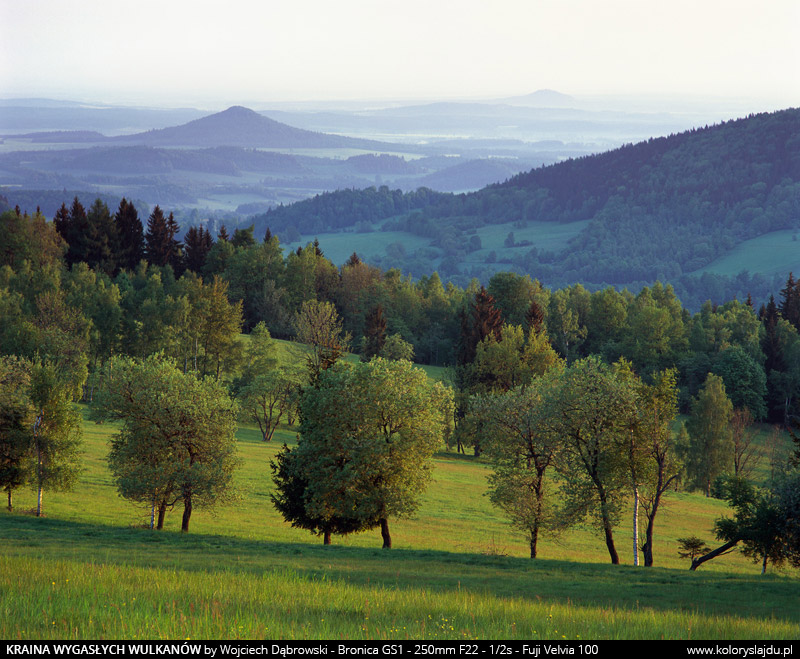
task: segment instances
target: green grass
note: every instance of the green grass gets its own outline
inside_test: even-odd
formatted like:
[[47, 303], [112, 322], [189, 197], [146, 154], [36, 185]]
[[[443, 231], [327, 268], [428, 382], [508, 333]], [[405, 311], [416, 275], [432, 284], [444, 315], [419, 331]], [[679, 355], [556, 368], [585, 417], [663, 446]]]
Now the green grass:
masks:
[[737, 553], [710, 562], [693, 574], [676, 554], [677, 538], [694, 533], [712, 544], [712, 520], [726, 512], [725, 503], [686, 493], [670, 494], [658, 525], [655, 550], [656, 568], [631, 567], [630, 530], [619, 526], [615, 540], [625, 565], [611, 566], [600, 536], [590, 527], [578, 528], [557, 539], [543, 538], [538, 560], [529, 560], [525, 542], [491, 506], [485, 494], [489, 467], [471, 457], [445, 451], [436, 456], [434, 478], [415, 519], [391, 521], [394, 549], [381, 551], [378, 531], [334, 539], [334, 545], [324, 548], [320, 539], [286, 524], [272, 507], [269, 462], [283, 443], [296, 441], [293, 429], [281, 428], [272, 443], [263, 443], [257, 430], [246, 425], [237, 433], [243, 464], [236, 481], [241, 497], [237, 504], [214, 511], [196, 510], [189, 534], [180, 534], [180, 510], [172, 512], [162, 533], [147, 530], [148, 511], [118, 498], [105, 463], [108, 441], [116, 426], [84, 422], [85, 471], [74, 493], [45, 493], [45, 519], [25, 513], [35, 505], [34, 492], [25, 489], [16, 496], [17, 512], [0, 514], [0, 638], [388, 638], [601, 639], [608, 638], [775, 639], [800, 637], [797, 571], [772, 572], [761, 578], [758, 567]]
[[349, 232], [333, 232], [310, 235], [304, 235], [300, 241], [282, 244], [286, 253], [318, 238], [323, 252], [334, 264], [343, 265], [355, 251], [361, 257], [368, 260], [378, 256], [384, 256], [386, 247], [395, 242], [401, 242], [409, 255], [419, 248], [428, 247], [432, 241], [428, 238], [424, 238], [402, 231], [377, 231], [361, 233]]
[[771, 276], [776, 274], [783, 275], [791, 271], [800, 272], [800, 244], [797, 240], [798, 230], [784, 230], [771, 232], [743, 242], [737, 245], [726, 254], [705, 267], [690, 274], [699, 275], [705, 272], [723, 275], [733, 276], [745, 270], [751, 273], [759, 273]]
[[[513, 223], [482, 226], [475, 232], [481, 239], [482, 248], [468, 254], [464, 263], [484, 263], [490, 252], [494, 251], [498, 260], [526, 253], [535, 246], [539, 251], [559, 252], [567, 246], [569, 240], [589, 225], [589, 220], [564, 224], [553, 222], [529, 222], [525, 228], [515, 228]], [[365, 233], [347, 232], [334, 232], [303, 236], [300, 241], [283, 244], [286, 251], [294, 250], [317, 238], [324, 253], [334, 264], [341, 265], [355, 252], [368, 261], [377, 256], [384, 256], [389, 245], [396, 242], [402, 243], [408, 255], [412, 255], [417, 249], [430, 246], [432, 240], [405, 232], [377, 230]], [[508, 248], [503, 244], [509, 232], [513, 232], [517, 242], [530, 241], [531, 245]], [[434, 259], [430, 265], [437, 267], [440, 259]]]

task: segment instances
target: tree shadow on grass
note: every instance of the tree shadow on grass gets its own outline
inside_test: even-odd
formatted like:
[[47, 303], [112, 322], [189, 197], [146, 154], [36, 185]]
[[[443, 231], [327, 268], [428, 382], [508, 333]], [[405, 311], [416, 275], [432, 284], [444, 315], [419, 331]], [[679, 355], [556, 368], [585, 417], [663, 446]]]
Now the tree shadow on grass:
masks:
[[784, 576], [745, 575], [680, 571], [672, 569], [642, 568], [430, 550], [364, 548], [306, 543], [273, 542], [209, 534], [192, 534], [96, 524], [4, 513], [0, 515], [0, 536], [3, 540], [3, 555], [177, 570], [262, 575], [266, 572], [289, 570], [303, 579], [337, 581], [352, 585], [443, 592], [471, 592], [503, 598], [637, 610], [643, 608], [667, 611], [681, 610], [746, 618], [756, 617], [800, 622], [800, 608], [796, 607], [798, 579]]

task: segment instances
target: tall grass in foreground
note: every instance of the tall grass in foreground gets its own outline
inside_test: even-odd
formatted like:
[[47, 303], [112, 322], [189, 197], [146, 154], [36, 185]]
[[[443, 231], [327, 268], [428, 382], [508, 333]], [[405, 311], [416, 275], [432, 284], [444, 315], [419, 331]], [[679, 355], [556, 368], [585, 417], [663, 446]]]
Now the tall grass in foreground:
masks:
[[641, 606], [632, 609], [499, 597], [487, 592], [439, 592], [426, 589], [423, 583], [413, 588], [396, 588], [305, 577], [290, 569], [268, 570], [259, 575], [152, 568], [2, 557], [0, 561], [0, 637], [7, 639], [182, 639], [224, 638], [233, 639], [570, 639], [797, 639], [800, 625], [794, 621], [703, 614], [695, 610], [659, 610]]

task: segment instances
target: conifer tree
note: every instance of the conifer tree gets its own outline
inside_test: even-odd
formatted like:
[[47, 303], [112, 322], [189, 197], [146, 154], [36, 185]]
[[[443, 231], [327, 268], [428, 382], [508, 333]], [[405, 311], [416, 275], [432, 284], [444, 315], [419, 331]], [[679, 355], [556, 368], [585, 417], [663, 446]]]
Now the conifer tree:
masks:
[[59, 218], [59, 231], [69, 247], [65, 256], [66, 263], [69, 268], [75, 263], [86, 261], [88, 247], [89, 223], [85, 209], [76, 196], [69, 211], [68, 218]]
[[764, 334], [762, 340], [762, 349], [765, 355], [766, 359], [764, 366], [767, 376], [772, 370], [782, 371], [784, 367], [781, 353], [780, 344], [777, 333], [777, 325], [779, 317], [778, 307], [775, 303], [774, 296], [770, 295], [769, 301], [765, 308], [761, 318], [764, 328]]
[[387, 326], [382, 305], [379, 304], [368, 313], [365, 322], [362, 355], [362, 361], [368, 361], [373, 357], [380, 355], [386, 343], [387, 337]]
[[135, 206], [123, 198], [114, 217], [116, 226], [117, 240], [116, 256], [118, 269], [134, 271], [145, 254], [144, 229]]
[[183, 258], [183, 245], [179, 242], [177, 238], [180, 228], [171, 211], [166, 221], [167, 229], [168, 251], [168, 263], [172, 268], [176, 277], [180, 277], [185, 269]]
[[184, 239], [184, 262], [186, 269], [197, 273], [201, 273], [206, 262], [207, 257], [213, 245], [213, 241], [210, 233], [202, 227], [191, 227], [187, 232]]
[[87, 250], [85, 260], [90, 267], [101, 271], [110, 276], [118, 271], [115, 250], [118, 241], [116, 233], [116, 228], [107, 205], [102, 200], [98, 198], [87, 213], [88, 231], [86, 238]]
[[501, 335], [503, 322], [501, 312], [494, 306], [494, 298], [487, 291], [484, 286], [477, 293], [468, 313], [462, 312], [461, 319], [461, 347], [459, 355], [459, 363], [463, 365], [474, 362], [477, 347], [485, 338], [491, 335], [499, 342]]
[[147, 261], [152, 265], [161, 267], [166, 265], [169, 259], [168, 242], [168, 231], [165, 218], [162, 210], [157, 204], [148, 219], [145, 237], [145, 250]]
[[544, 321], [545, 317], [543, 309], [540, 306], [535, 300], [532, 300], [529, 308], [526, 314], [526, 323], [529, 330], [532, 329], [538, 334], [544, 329]]
[[64, 202], [56, 212], [54, 216], [53, 221], [56, 230], [65, 242], [69, 231], [70, 221], [70, 213]]
[[797, 329], [800, 330], [800, 282], [795, 281], [792, 273], [790, 272], [785, 286], [781, 291], [781, 302], [779, 306], [780, 315]]
[[178, 227], [172, 212], [166, 219], [160, 207], [156, 205], [148, 220], [147, 231], [145, 237], [145, 248], [148, 262], [159, 267], [170, 265], [179, 277], [182, 268], [180, 250], [181, 245], [176, 239]]

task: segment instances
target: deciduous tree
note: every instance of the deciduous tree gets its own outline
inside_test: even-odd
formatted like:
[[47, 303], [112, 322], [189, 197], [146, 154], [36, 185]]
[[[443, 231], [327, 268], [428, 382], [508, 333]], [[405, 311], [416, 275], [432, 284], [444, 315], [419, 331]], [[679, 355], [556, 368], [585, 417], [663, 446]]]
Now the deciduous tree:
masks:
[[31, 373], [30, 397], [34, 412], [32, 439], [33, 463], [31, 481], [37, 491], [37, 516], [43, 515], [43, 493], [46, 488], [61, 491], [72, 490], [82, 469], [80, 463], [81, 430], [80, 417], [72, 402], [73, 386], [50, 360], [34, 362]]
[[594, 357], [577, 361], [565, 371], [547, 401], [548, 415], [554, 422], [554, 431], [562, 438], [563, 446], [558, 468], [565, 480], [564, 492], [573, 515], [590, 514], [599, 522], [612, 563], [619, 564], [619, 557], [614, 544], [613, 530], [618, 520], [628, 481], [627, 439], [636, 400], [632, 387], [609, 366]]
[[716, 477], [722, 474], [732, 466], [733, 458], [732, 438], [730, 424], [733, 407], [726, 393], [721, 377], [709, 373], [705, 384], [692, 404], [691, 413], [686, 425], [690, 438], [690, 442], [685, 459], [688, 475], [695, 486], [710, 496], [712, 483]]
[[0, 361], [0, 487], [7, 492], [7, 506], [9, 511], [13, 510], [13, 491], [23, 485], [27, 481], [34, 419], [34, 412], [30, 394], [30, 363], [15, 356], [1, 356]]
[[540, 532], [559, 529], [561, 519], [554, 502], [555, 486], [546, 480], [547, 473], [553, 464], [560, 444], [558, 435], [554, 432], [552, 419], [548, 418], [542, 402], [542, 391], [553, 386], [552, 380], [545, 377], [535, 380], [527, 386], [521, 386], [502, 393], [474, 397], [471, 404], [473, 414], [480, 418], [487, 430], [483, 442], [484, 450], [492, 464], [494, 472], [489, 479], [489, 495], [492, 503], [506, 515], [513, 527], [525, 533], [530, 549], [530, 557], [536, 559]]
[[125, 358], [114, 358], [107, 363], [103, 375], [103, 385], [92, 406], [92, 416], [97, 419], [119, 419], [123, 428], [112, 440], [109, 464], [118, 490], [123, 497], [149, 506], [151, 510], [151, 520], [157, 509], [159, 513], [159, 529], [163, 524], [165, 510], [181, 500], [184, 506], [181, 531], [188, 531], [193, 508], [200, 506], [207, 507], [233, 499], [232, 476], [237, 465], [235, 432], [237, 428], [238, 407], [222, 386], [211, 378], [199, 379], [193, 374], [183, 372], [157, 354], [140, 362]]
[[315, 529], [324, 533], [326, 520], [354, 520], [365, 527], [380, 526], [384, 549], [391, 547], [389, 518], [409, 516], [415, 511], [430, 476], [432, 453], [442, 444], [452, 418], [452, 394], [442, 384], [431, 382], [423, 371], [406, 361], [389, 361], [377, 358], [369, 362], [361, 362], [354, 365], [342, 364], [321, 373], [316, 386], [305, 389], [301, 404], [300, 442], [290, 454], [294, 467], [294, 487], [283, 492], [302, 490], [304, 519], [314, 520]]

